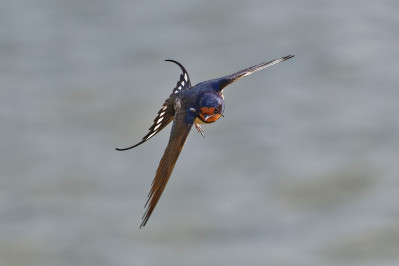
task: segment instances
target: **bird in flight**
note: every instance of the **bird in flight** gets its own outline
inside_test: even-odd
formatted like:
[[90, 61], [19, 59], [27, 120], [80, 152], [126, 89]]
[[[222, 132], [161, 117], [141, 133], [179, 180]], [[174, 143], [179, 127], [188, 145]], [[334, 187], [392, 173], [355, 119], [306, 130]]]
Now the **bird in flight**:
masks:
[[169, 141], [167, 146], [161, 159], [153, 181], [145, 206], [146, 210], [143, 216], [140, 228], [145, 226], [154, 210], [161, 196], [170, 177], [180, 153], [185, 143], [187, 137], [193, 125], [196, 127], [197, 131], [203, 135], [203, 130], [199, 124], [207, 124], [212, 123], [219, 119], [223, 115], [224, 109], [224, 104], [223, 89], [228, 85], [242, 78], [262, 69], [269, 67], [294, 57], [294, 55], [290, 55], [267, 62], [261, 63], [239, 71], [233, 74], [199, 83], [192, 87], [189, 76], [183, 65], [174, 60], [165, 60], [176, 64], [181, 68], [182, 72], [180, 79], [171, 94], [165, 101], [154, 120], [153, 124], [149, 129], [148, 134], [144, 136], [140, 142], [128, 148], [115, 148], [119, 151], [125, 151], [136, 147], [145, 142], [157, 134], [171, 122], [173, 121]]

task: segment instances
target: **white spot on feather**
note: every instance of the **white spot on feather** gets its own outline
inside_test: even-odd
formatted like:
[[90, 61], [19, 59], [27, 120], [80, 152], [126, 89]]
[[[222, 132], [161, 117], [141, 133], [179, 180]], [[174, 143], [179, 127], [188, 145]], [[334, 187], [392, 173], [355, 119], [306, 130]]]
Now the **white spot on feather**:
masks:
[[154, 136], [157, 132], [154, 132], [145, 139], [147, 140]]

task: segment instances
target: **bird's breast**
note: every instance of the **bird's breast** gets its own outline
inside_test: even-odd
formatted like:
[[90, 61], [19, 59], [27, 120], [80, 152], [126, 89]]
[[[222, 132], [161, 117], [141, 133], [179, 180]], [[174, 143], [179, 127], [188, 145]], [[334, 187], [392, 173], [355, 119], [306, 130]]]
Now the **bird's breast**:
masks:
[[206, 124], [198, 117], [197, 117], [194, 122], [194, 123], [199, 124]]

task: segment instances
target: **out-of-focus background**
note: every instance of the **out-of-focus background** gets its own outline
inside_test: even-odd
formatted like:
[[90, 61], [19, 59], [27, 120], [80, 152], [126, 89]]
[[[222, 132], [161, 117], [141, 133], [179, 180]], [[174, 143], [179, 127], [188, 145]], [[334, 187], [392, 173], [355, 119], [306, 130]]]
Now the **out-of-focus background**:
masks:
[[[316, 1], [150, 1], [104, 0], [60, 1], [42, 0], [30, 1], [2, 0], [0, 6], [0, 265], [26, 266], [113, 265], [280, 265], [397, 265], [399, 258], [399, 30], [398, 1], [363, 1], [357, 0]], [[168, 140], [170, 127], [142, 146], [127, 152], [116, 152], [113, 148], [133, 145], [145, 135], [162, 103], [171, 92], [180, 75], [180, 69], [163, 59], [177, 59], [188, 69], [193, 84], [232, 73], [246, 67], [289, 54], [296, 54], [294, 58], [245, 78], [225, 89], [226, 116], [212, 125], [205, 126], [205, 140], [193, 129], [164, 194], [147, 226], [139, 231], [143, 208], [155, 171]]]

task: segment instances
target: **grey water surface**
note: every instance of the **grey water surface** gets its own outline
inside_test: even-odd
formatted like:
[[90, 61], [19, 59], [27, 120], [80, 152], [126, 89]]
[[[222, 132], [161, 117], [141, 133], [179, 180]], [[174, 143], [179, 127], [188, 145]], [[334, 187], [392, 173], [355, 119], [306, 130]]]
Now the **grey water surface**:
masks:
[[[352, 0], [320, 1], [185, 1], [85, 0], [81, 1], [29, 0], [2, 0], [0, 8], [0, 265], [26, 266], [117, 265], [267, 265], [288, 266], [307, 265], [399, 265], [399, 28], [399, 1], [368, 1]], [[127, 152], [117, 152], [113, 148], [134, 145], [145, 135], [163, 102], [179, 79], [180, 69], [163, 59], [177, 59], [187, 68], [193, 84], [232, 73], [246, 67], [289, 54], [295, 54], [294, 58], [245, 78], [225, 89], [226, 117], [204, 127], [206, 139], [192, 129], [165, 192], [145, 229], [139, 229], [144, 204], [157, 166], [168, 140], [170, 127], [143, 145]]]

